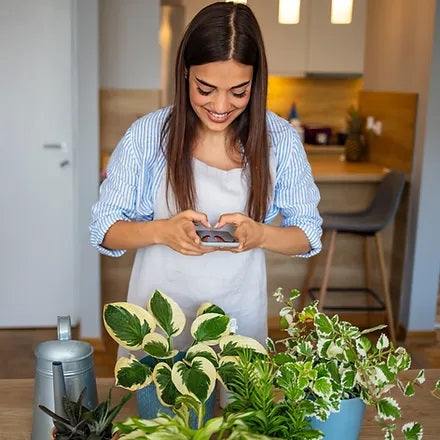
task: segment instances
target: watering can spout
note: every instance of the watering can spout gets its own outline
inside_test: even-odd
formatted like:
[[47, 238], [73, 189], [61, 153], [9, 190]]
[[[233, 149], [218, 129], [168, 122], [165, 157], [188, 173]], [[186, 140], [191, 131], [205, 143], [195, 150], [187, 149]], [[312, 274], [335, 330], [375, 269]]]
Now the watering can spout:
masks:
[[66, 395], [66, 389], [63, 369], [62, 362], [54, 361], [52, 364], [53, 381], [54, 399], [54, 405], [55, 413], [63, 417], [67, 417], [64, 410], [63, 399]]

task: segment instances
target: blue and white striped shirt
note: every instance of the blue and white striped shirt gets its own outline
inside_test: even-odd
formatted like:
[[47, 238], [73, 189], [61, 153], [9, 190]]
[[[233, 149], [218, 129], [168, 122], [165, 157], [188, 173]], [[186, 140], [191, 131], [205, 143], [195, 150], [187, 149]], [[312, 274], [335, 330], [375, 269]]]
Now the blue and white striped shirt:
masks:
[[[162, 175], [165, 170], [165, 158], [160, 147], [160, 139], [162, 127], [171, 108], [167, 107], [151, 113], [135, 121], [127, 131], [110, 158], [107, 171], [107, 177], [101, 185], [99, 201], [92, 207], [92, 220], [90, 225], [91, 243], [103, 254], [116, 257], [123, 254], [125, 250], [111, 250], [101, 246], [104, 237], [111, 225], [118, 221], [149, 221], [153, 219], [154, 201], [158, 191]], [[313, 180], [310, 167], [303, 147], [296, 131], [287, 121], [268, 111], [266, 116], [269, 139], [275, 158], [275, 175], [274, 196], [265, 218], [265, 223], [270, 224], [279, 212], [283, 218], [279, 226], [296, 226], [304, 231], [312, 248], [309, 253], [299, 256], [308, 257], [320, 252], [321, 247], [322, 221], [317, 208], [320, 197], [319, 192]]]

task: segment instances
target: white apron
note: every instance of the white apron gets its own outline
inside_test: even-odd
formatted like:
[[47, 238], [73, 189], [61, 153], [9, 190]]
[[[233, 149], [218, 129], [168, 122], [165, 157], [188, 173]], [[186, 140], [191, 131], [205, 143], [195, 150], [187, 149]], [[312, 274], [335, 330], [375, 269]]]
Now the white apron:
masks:
[[[200, 256], [185, 256], [164, 245], [153, 245], [137, 250], [130, 281], [127, 301], [145, 307], [148, 300], [155, 290], [158, 289], [175, 300], [182, 309], [187, 319], [184, 332], [174, 339], [174, 348], [186, 350], [193, 341], [189, 331], [199, 306], [202, 302], [211, 302], [221, 307], [229, 316], [237, 321], [237, 334], [253, 337], [264, 344], [267, 336], [267, 288], [265, 257], [263, 249], [255, 249], [237, 254], [226, 251], [217, 251]], [[193, 162], [194, 176], [197, 198], [197, 210], [207, 214], [210, 225], [215, 225], [220, 215], [224, 213], [246, 212], [247, 190], [247, 178], [240, 168], [226, 171], [209, 166], [194, 158]], [[164, 219], [173, 215], [168, 209], [165, 196], [166, 188], [166, 173], [164, 171], [154, 206], [154, 219]], [[175, 206], [171, 197], [170, 206]]]

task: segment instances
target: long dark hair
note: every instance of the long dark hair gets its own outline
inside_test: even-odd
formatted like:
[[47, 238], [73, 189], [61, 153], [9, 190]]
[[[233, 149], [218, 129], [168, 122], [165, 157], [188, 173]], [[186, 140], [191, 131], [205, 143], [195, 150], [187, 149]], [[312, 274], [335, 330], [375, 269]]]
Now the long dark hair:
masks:
[[262, 35], [257, 21], [251, 9], [246, 5], [229, 2], [216, 2], [202, 9], [193, 19], [186, 29], [178, 51], [175, 70], [175, 102], [162, 131], [162, 143], [167, 161], [167, 193], [171, 187], [178, 210], [194, 209], [197, 197], [195, 191], [192, 164], [192, 153], [191, 148], [195, 139], [198, 118], [189, 102], [188, 82], [184, 74], [191, 66], [232, 59], [242, 64], [253, 66], [253, 79], [250, 100], [246, 108], [233, 122], [230, 127], [230, 134], [234, 145], [240, 144], [244, 149], [244, 166], [248, 164], [250, 181], [247, 204], [248, 215], [255, 220], [263, 222], [268, 207], [271, 184], [269, 165], [269, 144], [266, 125], [267, 74], [267, 64]]

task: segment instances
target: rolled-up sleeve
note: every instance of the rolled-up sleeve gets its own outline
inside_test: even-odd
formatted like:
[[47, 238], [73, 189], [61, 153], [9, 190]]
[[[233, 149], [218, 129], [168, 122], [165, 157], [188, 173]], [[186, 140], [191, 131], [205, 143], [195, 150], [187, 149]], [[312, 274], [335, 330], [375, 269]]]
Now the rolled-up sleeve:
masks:
[[318, 204], [320, 200], [319, 191], [312, 177], [311, 168], [296, 130], [288, 127], [279, 140], [280, 144], [277, 148], [278, 158], [277, 174], [275, 185], [274, 203], [282, 216], [281, 227], [294, 226], [300, 228], [306, 235], [310, 244], [311, 249], [307, 254], [296, 255], [300, 257], [310, 257], [321, 251], [322, 221], [318, 211]]
[[107, 177], [100, 186], [99, 199], [92, 207], [92, 217], [90, 225], [90, 239], [91, 243], [100, 253], [115, 257], [121, 256], [126, 250], [113, 250], [105, 248], [101, 244], [109, 228], [117, 221], [132, 221], [136, 216], [137, 185], [140, 169], [140, 159], [133, 145], [132, 131], [131, 127], [123, 137], [114, 151], [110, 159], [107, 170]]

